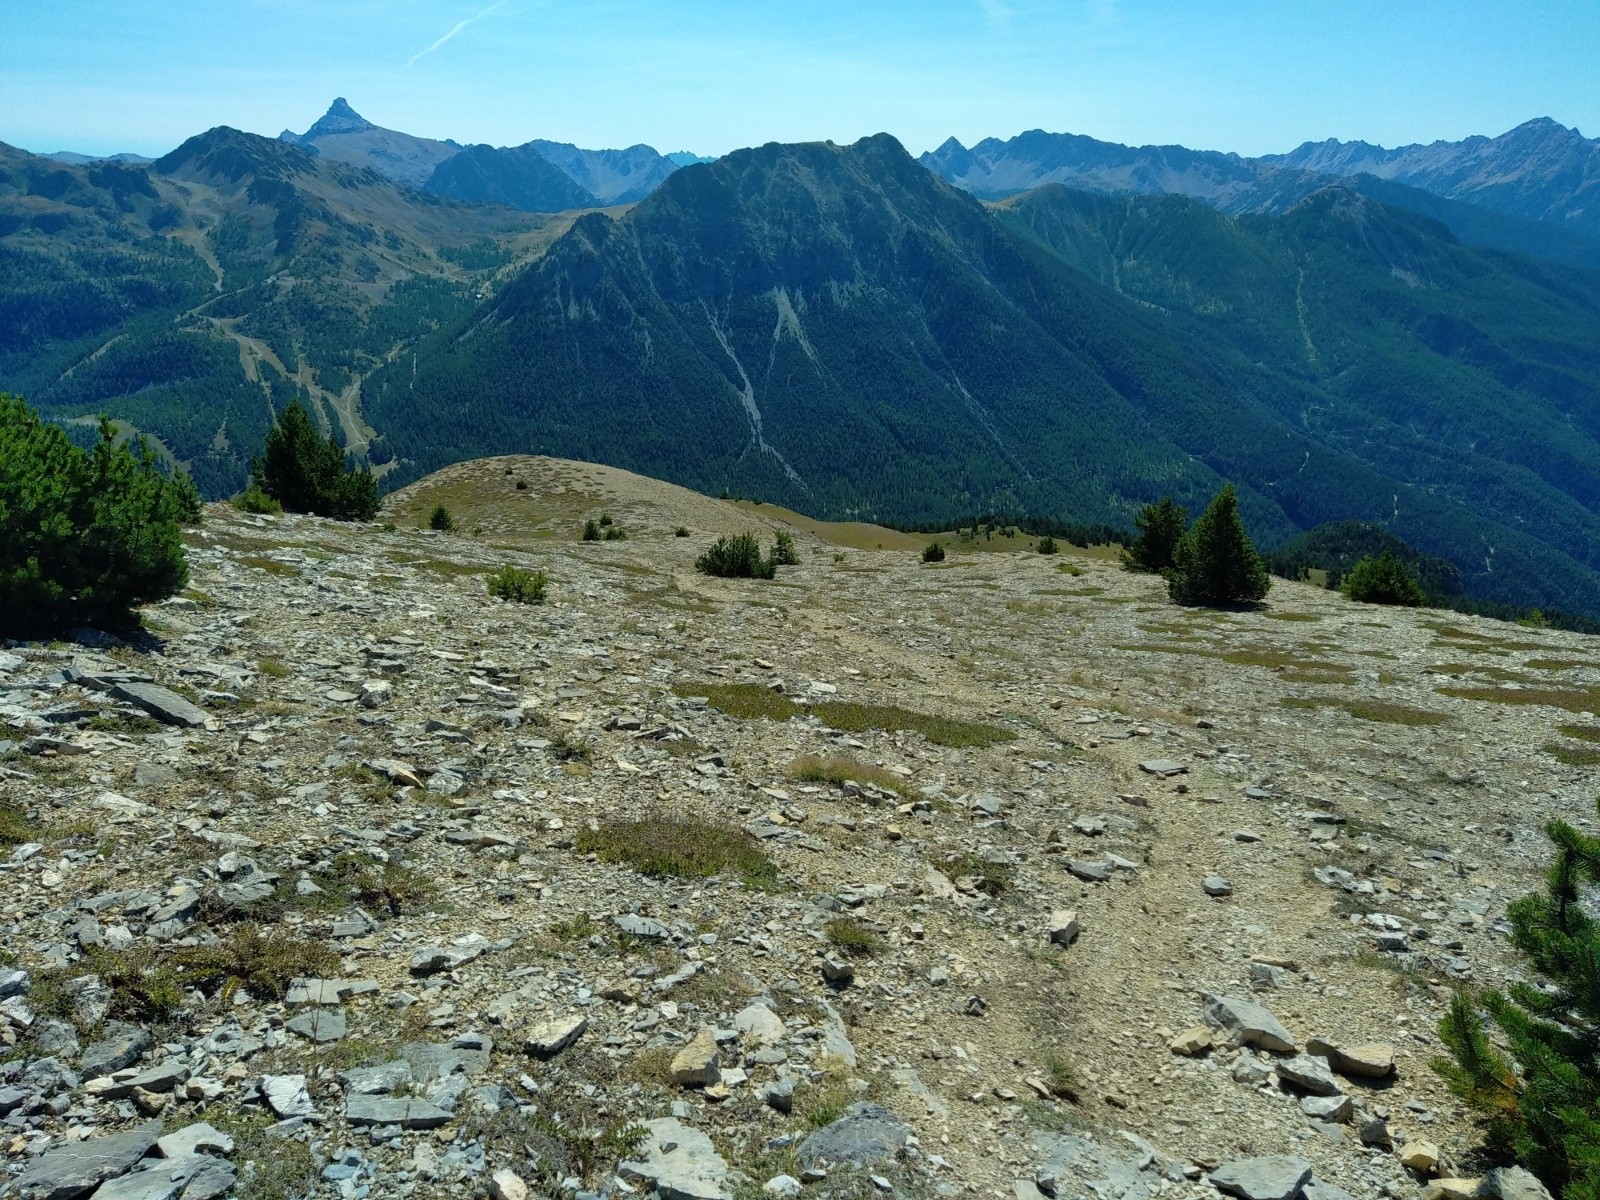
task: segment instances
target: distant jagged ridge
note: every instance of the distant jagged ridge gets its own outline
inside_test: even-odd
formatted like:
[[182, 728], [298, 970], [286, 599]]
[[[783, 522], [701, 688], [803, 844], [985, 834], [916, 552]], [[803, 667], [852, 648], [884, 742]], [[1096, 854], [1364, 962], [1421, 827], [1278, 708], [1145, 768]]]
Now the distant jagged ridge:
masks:
[[1361, 192], [1390, 205], [1423, 213], [1445, 223], [1464, 241], [1600, 270], [1600, 144], [1543, 117], [1494, 138], [1479, 137], [1390, 150], [1360, 142], [1307, 143], [1289, 154], [1254, 158], [1175, 146], [1127, 146], [1078, 135], [1032, 130], [1007, 140], [988, 138], [968, 149], [953, 137], [919, 160], [942, 178], [983, 198], [998, 199], [1049, 183], [1114, 194], [1177, 194], [1199, 199], [1230, 215], [1282, 212], [1335, 178], [1350, 178]]
[[534, 140], [514, 147], [464, 146], [451, 140], [433, 140], [383, 128], [366, 120], [341, 97], [303, 135], [285, 130], [279, 138], [336, 161], [370, 168], [409, 186], [467, 201], [506, 204], [529, 212], [557, 212], [569, 209], [636, 202], [648, 194], [681, 165], [703, 160], [682, 150], [669, 158], [643, 144], [615, 150], [587, 150], [568, 143]]

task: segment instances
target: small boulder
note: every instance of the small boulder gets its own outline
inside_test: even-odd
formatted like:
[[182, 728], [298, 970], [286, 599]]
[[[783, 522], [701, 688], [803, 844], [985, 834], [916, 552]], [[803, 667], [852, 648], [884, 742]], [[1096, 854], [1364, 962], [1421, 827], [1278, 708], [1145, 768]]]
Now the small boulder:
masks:
[[1312, 1165], [1300, 1157], [1277, 1155], [1235, 1160], [1223, 1164], [1209, 1174], [1211, 1183], [1225, 1194], [1248, 1200], [1295, 1200], [1312, 1175]]
[[797, 1158], [804, 1167], [812, 1168], [824, 1163], [849, 1164], [860, 1167], [894, 1157], [907, 1143], [912, 1133], [911, 1127], [892, 1113], [877, 1104], [862, 1102], [851, 1106], [842, 1117], [807, 1137], [797, 1149]]
[[526, 1043], [528, 1052], [540, 1057], [551, 1057], [574, 1043], [587, 1030], [587, 1018], [574, 1014], [541, 1022], [530, 1031]]
[[1168, 1044], [1172, 1053], [1186, 1057], [1197, 1057], [1207, 1052], [1214, 1045], [1210, 1029], [1203, 1025], [1196, 1025], [1177, 1034]]
[[1400, 1162], [1408, 1169], [1423, 1175], [1432, 1175], [1437, 1171], [1441, 1158], [1440, 1149], [1435, 1143], [1423, 1140], [1416, 1140], [1407, 1143], [1400, 1151]]
[[1229, 1032], [1238, 1044], [1252, 1046], [1277, 1053], [1294, 1054], [1297, 1049], [1295, 1039], [1267, 1009], [1251, 1001], [1215, 995], [1206, 995], [1202, 1011], [1205, 1021], [1214, 1028]]
[[1064, 946], [1071, 945], [1079, 936], [1080, 931], [1077, 910], [1057, 910], [1051, 914], [1049, 921], [1049, 939], [1052, 943]]
[[689, 1042], [684, 1045], [673, 1058], [669, 1068], [669, 1078], [673, 1084], [684, 1087], [716, 1085], [720, 1080], [719, 1057], [714, 1035], [709, 1028], [702, 1027]]
[[1340, 1089], [1325, 1059], [1304, 1054], [1300, 1054], [1278, 1063], [1276, 1068], [1281, 1079], [1302, 1091], [1315, 1096], [1333, 1096], [1339, 1094]]

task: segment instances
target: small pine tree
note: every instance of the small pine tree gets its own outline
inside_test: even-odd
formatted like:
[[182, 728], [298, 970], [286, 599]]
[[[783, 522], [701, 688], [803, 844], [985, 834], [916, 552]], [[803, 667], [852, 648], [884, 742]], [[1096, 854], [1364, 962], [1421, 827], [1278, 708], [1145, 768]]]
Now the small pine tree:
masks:
[[1232, 484], [1225, 485], [1178, 543], [1173, 555], [1173, 565], [1168, 574], [1169, 596], [1178, 603], [1214, 606], [1230, 606], [1259, 601], [1266, 596], [1272, 582], [1261, 559], [1244, 528], [1238, 510], [1237, 496]]
[[674, 536], [678, 538], [686, 538], [690, 536], [690, 530], [685, 526], [679, 525], [674, 531]]
[[944, 561], [946, 557], [946, 552], [942, 544], [936, 541], [926, 545], [921, 554], [921, 562], [926, 563], [936, 563]]
[[1045, 555], [1053, 555], [1057, 553], [1059, 548], [1053, 537], [1045, 536], [1040, 539], [1036, 548], [1038, 553]]
[[491, 597], [522, 604], [542, 604], [547, 597], [548, 579], [544, 572], [531, 571], [506, 564], [487, 577], [487, 591]]
[[1354, 601], [1377, 604], [1417, 607], [1426, 603], [1426, 596], [1420, 584], [1410, 573], [1403, 562], [1390, 551], [1386, 550], [1376, 556], [1366, 556], [1355, 563], [1345, 575], [1339, 587], [1345, 596]]
[[774, 565], [781, 566], [788, 566], [799, 565], [800, 562], [792, 534], [785, 531], [780, 531], [775, 534], [774, 544], [771, 553], [771, 560]]
[[601, 540], [601, 530], [598, 522], [591, 518], [586, 521], [582, 533], [582, 540], [586, 542], [593, 542]]
[[1158, 502], [1144, 506], [1134, 519], [1138, 534], [1124, 554], [1124, 567], [1129, 570], [1146, 573], [1165, 573], [1173, 567], [1175, 551], [1187, 528], [1187, 512], [1168, 495]]
[[440, 502], [432, 511], [429, 520], [429, 529], [440, 532], [450, 532], [456, 528], [456, 524], [451, 514], [446, 506]]
[[197, 496], [181, 477], [165, 474], [145, 440], [119, 444], [109, 421], [101, 420], [99, 442], [88, 452], [74, 445], [59, 426], [45, 423], [22, 399], [0, 393], [0, 637], [27, 637], [64, 631], [82, 625], [123, 629], [133, 624], [132, 607], [170, 597], [186, 585], [188, 577], [180, 524], [198, 510]]
[[599, 526], [603, 528], [611, 526], [613, 524], [613, 520], [609, 514], [602, 514], [598, 522]]
[[775, 576], [776, 566], [770, 559], [763, 558], [758, 541], [753, 534], [740, 534], [729, 537], [719, 537], [715, 543], [696, 560], [696, 569], [702, 573], [716, 577], [770, 579]]
[[[1544, 827], [1558, 854], [1547, 876], [1546, 892], [1526, 895], [1509, 906], [1510, 941], [1548, 982], [1543, 986], [1515, 982], [1506, 990], [1458, 991], [1438, 1029], [1451, 1056], [1432, 1063], [1457, 1095], [1485, 1117], [1490, 1149], [1527, 1167], [1564, 1200], [1600, 1199], [1600, 923], [1586, 914], [1580, 888], [1600, 884], [1600, 839], [1555, 819]], [[1480, 1007], [1505, 1036], [1505, 1053], [1491, 1043]]]
[[347, 464], [346, 454], [331, 437], [324, 440], [297, 399], [279, 413], [266, 439], [262, 454], [252, 460], [251, 471], [255, 484], [280, 503], [285, 510], [347, 520], [370, 521], [380, 508], [376, 481], [368, 468], [355, 469]]

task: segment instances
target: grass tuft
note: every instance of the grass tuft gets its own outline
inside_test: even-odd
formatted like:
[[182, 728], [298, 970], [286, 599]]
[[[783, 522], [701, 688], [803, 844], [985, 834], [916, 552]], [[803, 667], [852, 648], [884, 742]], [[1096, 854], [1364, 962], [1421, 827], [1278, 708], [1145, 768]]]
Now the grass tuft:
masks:
[[684, 698], [697, 697], [705, 699], [710, 706], [730, 716], [742, 719], [767, 718], [783, 722], [799, 714], [800, 709], [782, 693], [758, 684], [693, 683], [676, 685], [672, 689], [675, 694]]
[[798, 781], [831, 783], [838, 785], [849, 781], [871, 785], [896, 794], [904, 794], [905, 782], [892, 772], [847, 755], [807, 755], [796, 759], [788, 769], [789, 777]]
[[845, 953], [855, 956], [870, 956], [879, 953], [883, 947], [883, 941], [874, 930], [856, 917], [844, 916], [828, 921], [824, 927], [825, 934], [831, 945]]
[[1593, 711], [1600, 708], [1600, 688], [1576, 689], [1562, 689], [1527, 687], [1513, 688], [1475, 687], [1443, 687], [1438, 689], [1439, 693], [1451, 697], [1518, 706], [1538, 705], [1559, 708], [1574, 712]]
[[930, 742], [949, 747], [984, 747], [1015, 739], [1015, 733], [999, 727], [924, 714], [890, 705], [864, 704], [834, 701], [816, 704], [813, 709], [816, 716], [833, 728], [847, 732], [860, 732], [871, 729], [912, 731], [920, 734]]
[[662, 878], [699, 878], [728, 875], [739, 877], [747, 887], [772, 891], [778, 884], [777, 865], [761, 851], [759, 843], [741, 828], [679, 816], [664, 816], [653, 819], [603, 822], [596, 830], [584, 830], [573, 844], [578, 853], [595, 853], [602, 861], [626, 865], [647, 876]]

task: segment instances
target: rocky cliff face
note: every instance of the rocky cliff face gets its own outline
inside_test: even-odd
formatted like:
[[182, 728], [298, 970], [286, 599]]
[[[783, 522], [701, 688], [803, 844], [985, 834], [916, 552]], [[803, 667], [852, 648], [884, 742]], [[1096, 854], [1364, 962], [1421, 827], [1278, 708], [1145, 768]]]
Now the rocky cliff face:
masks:
[[[192, 591], [149, 612], [146, 643], [7, 646], [0, 654], [5, 966], [0, 969], [0, 1080], [16, 1194], [171, 1195], [174, 1174], [208, 1196], [241, 1181], [324, 1195], [518, 1196], [569, 1177], [600, 1196], [643, 1187], [673, 1196], [838, 1194], [841, 1189], [1146, 1197], [1412, 1195], [1427, 1174], [1461, 1174], [1477, 1134], [1427, 1065], [1452, 985], [1514, 979], [1503, 936], [1506, 903], [1540, 884], [1545, 819], [1589, 815], [1592, 745], [1600, 666], [1591, 638], [1366, 607], [1305, 585], [1279, 583], [1262, 613], [1175, 610], [1156, 580], [1125, 574], [1103, 555], [955, 541], [943, 565], [921, 565], [916, 540], [868, 527], [792, 525], [780, 510], [721, 502], [602, 467], [520, 458], [460, 464], [389, 499], [382, 526], [240, 516], [215, 506], [191, 539]], [[714, 534], [792, 529], [803, 560], [770, 583], [707, 580], [690, 566]], [[489, 599], [484, 574], [508, 562], [549, 574], [548, 602], [528, 608]], [[579, 543], [580, 522], [603, 513], [626, 540]], [[418, 528], [442, 501], [467, 533], [437, 536]], [[1506, 1176], [1482, 1194], [1530, 1196]]]

